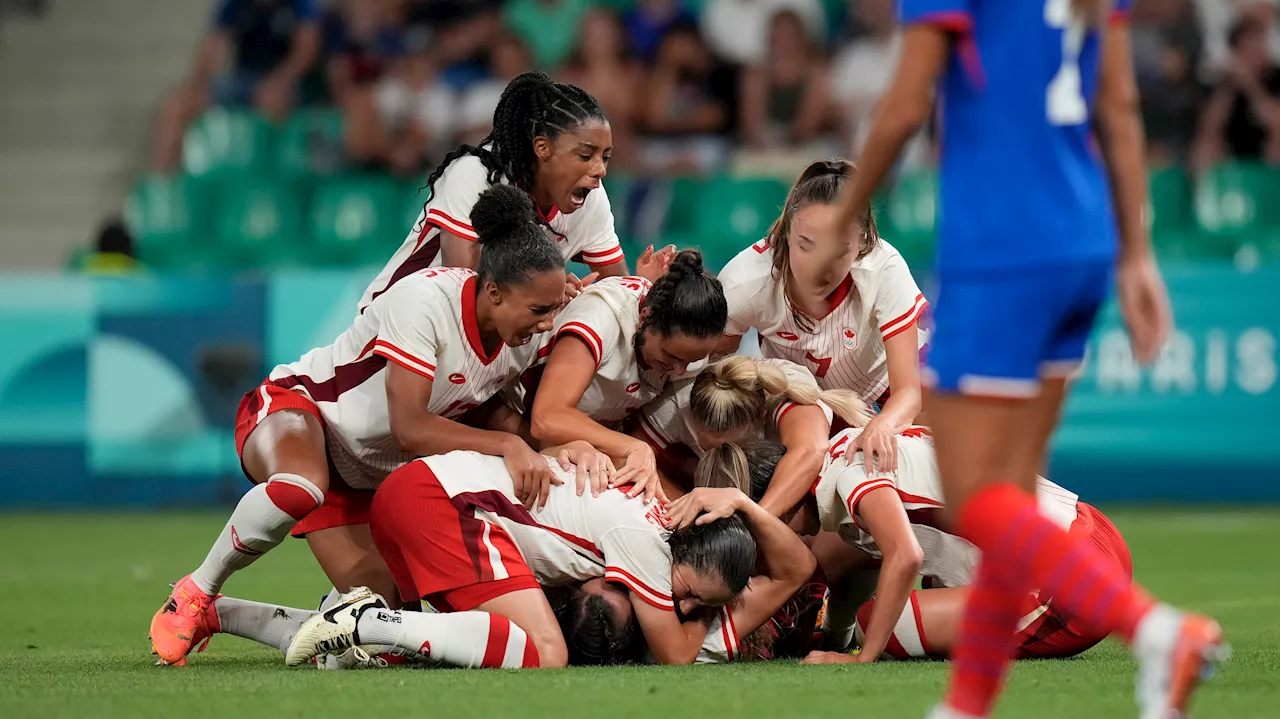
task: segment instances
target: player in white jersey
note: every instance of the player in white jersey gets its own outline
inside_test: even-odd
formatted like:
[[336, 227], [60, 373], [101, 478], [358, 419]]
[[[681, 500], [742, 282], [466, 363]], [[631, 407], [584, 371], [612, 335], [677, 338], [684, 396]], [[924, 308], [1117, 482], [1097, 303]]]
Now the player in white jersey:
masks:
[[484, 246], [478, 274], [466, 269], [428, 270], [413, 275], [376, 300], [333, 345], [310, 352], [294, 364], [278, 366], [261, 386], [245, 395], [237, 416], [236, 447], [246, 474], [256, 485], [243, 496], [202, 565], [178, 582], [150, 626], [153, 649], [165, 662], [179, 663], [207, 631], [213, 599], [229, 576], [281, 542], [293, 528], [306, 532], [314, 554], [336, 586], [345, 589], [354, 583], [390, 585], [384, 566], [361, 558], [375, 557], [367, 530], [349, 526], [364, 522], [346, 496], [356, 489], [372, 489], [392, 470], [415, 457], [471, 448], [504, 457], [525, 498], [545, 493], [552, 476], [538, 455], [516, 435], [466, 426], [456, 421], [470, 408], [486, 401], [531, 364], [537, 352], [536, 334], [548, 331], [564, 298], [563, 259], [537, 221], [529, 196], [513, 188], [499, 185], [485, 192], [473, 213]]
[[[855, 655], [833, 652], [817, 652], [808, 659], [816, 663], [874, 661], [891, 647], [906, 612], [914, 612], [920, 598], [911, 599], [917, 577], [924, 577], [932, 587], [962, 587], [971, 584], [980, 554], [972, 544], [942, 527], [941, 514], [944, 505], [940, 475], [931, 437], [924, 427], [911, 427], [900, 436], [899, 467], [897, 473], [867, 472], [862, 453], [852, 450], [859, 429], [844, 430], [831, 439], [826, 465], [812, 496], [800, 504], [793, 525], [808, 525], [807, 534], [820, 529], [837, 533], [845, 540], [880, 562], [875, 585], [876, 602], [861, 625], [861, 651]], [[1130, 563], [1126, 547], [1105, 517], [1067, 490], [1042, 477], [1038, 479], [1039, 512], [1065, 530], [1086, 534], [1125, 567]], [[1103, 638], [1075, 625], [1056, 608], [1051, 608], [1051, 598], [1033, 594], [1036, 608], [1028, 607], [1028, 625], [1046, 615], [1052, 618], [1039, 624], [1048, 633], [1068, 625], [1073, 636], [1059, 635], [1049, 643], [1087, 648]], [[765, 440], [745, 447], [749, 462], [771, 467], [782, 448]], [[848, 643], [855, 636], [852, 616], [845, 625], [829, 611], [824, 627], [836, 635], [835, 644]], [[848, 605], [833, 586], [830, 606]], [[752, 494], [764, 488], [752, 486]]]
[[551, 352], [532, 400], [531, 429], [534, 438], [554, 445], [578, 439], [585, 440], [621, 464], [616, 482], [637, 484], [633, 492], [643, 491], [648, 499], [660, 490], [654, 451], [649, 444], [621, 431], [623, 421], [657, 396], [669, 381], [683, 376], [690, 365], [706, 358], [724, 332], [727, 308], [720, 282], [703, 270], [701, 253], [686, 249], [675, 256], [666, 273], [651, 285], [641, 278], [611, 278], [597, 282], [569, 303], [557, 319]]
[[869, 419], [868, 408], [849, 390], [819, 390], [807, 368], [785, 361], [734, 356], [712, 362], [696, 376], [671, 383], [658, 398], [644, 407], [634, 434], [650, 443], [658, 454], [667, 496], [678, 496], [692, 487], [697, 462], [709, 451], [728, 443], [739, 444], [766, 437], [780, 441], [788, 450], [760, 504], [777, 517], [792, 508], [808, 491], [824, 463], [833, 417], [838, 416], [850, 426], [864, 426]]
[[[362, 295], [360, 311], [396, 282], [425, 267], [478, 267], [479, 253], [471, 213], [479, 194], [495, 184], [511, 184], [533, 196], [540, 217], [566, 259], [582, 261], [602, 276], [627, 275], [626, 263], [615, 228], [610, 203], [600, 180], [606, 175], [613, 144], [609, 122], [594, 97], [575, 86], [555, 82], [542, 73], [529, 72], [512, 79], [495, 110], [492, 133], [476, 147], [464, 145], [446, 156], [425, 183], [426, 203], [403, 244]], [[670, 247], [656, 254], [650, 248], [637, 262], [637, 274], [657, 278], [675, 249]], [[575, 295], [580, 285], [573, 277], [569, 291]]]
[[841, 160], [816, 162], [805, 169], [790, 192], [782, 213], [765, 239], [739, 253], [719, 274], [729, 303], [728, 335], [721, 351], [736, 349], [739, 337], [752, 327], [758, 331], [762, 355], [785, 359], [811, 369], [822, 389], [853, 389], [865, 403], [880, 402], [881, 410], [860, 436], [858, 447], [872, 453], [879, 468], [889, 472], [896, 468], [896, 434], [914, 422], [922, 407], [918, 356], [927, 339], [917, 323], [928, 304], [900, 254], [879, 236], [873, 217], [869, 213], [859, 236], [840, 243], [823, 242], [818, 231], [836, 209], [841, 189], [850, 182], [856, 168], [851, 163]]
[[[743, 592], [757, 560], [757, 540], [767, 562], [784, 555], [792, 561], [806, 550], [780, 521], [766, 514], [738, 492], [728, 513], [711, 516], [700, 525], [669, 532], [662, 507], [629, 498], [619, 488], [579, 495], [572, 486], [553, 486], [546, 506], [530, 511], [516, 501], [511, 478], [501, 460], [470, 451], [420, 459], [391, 474], [374, 497], [371, 518], [375, 541], [392, 572], [403, 601], [422, 599], [439, 611], [484, 610], [510, 619], [533, 639], [541, 666], [564, 666], [569, 656], [557, 621], [540, 586], [574, 585], [596, 577], [627, 587], [635, 617], [650, 648], [661, 663], [690, 663], [696, 658], [706, 627], [697, 622], [681, 622], [703, 608], [727, 605]], [[546, 458], [553, 471], [572, 484], [572, 474], [551, 458]], [[579, 441], [575, 461], [598, 452]], [[295, 644], [317, 646], [313, 638], [300, 631]], [[357, 626], [346, 645], [361, 643]], [[409, 623], [411, 612], [395, 618]]]

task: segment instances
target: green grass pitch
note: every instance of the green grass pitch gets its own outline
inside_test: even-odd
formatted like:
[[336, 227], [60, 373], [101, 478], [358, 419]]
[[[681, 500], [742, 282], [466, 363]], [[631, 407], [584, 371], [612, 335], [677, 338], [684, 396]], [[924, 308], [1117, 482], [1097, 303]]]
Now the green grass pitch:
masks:
[[[919, 719], [939, 696], [946, 671], [942, 662], [811, 667], [782, 663], [711, 667], [640, 667], [521, 672], [397, 669], [338, 673], [286, 668], [276, 652], [234, 637], [218, 637], [185, 668], [153, 667], [146, 636], [149, 619], [166, 594], [166, 585], [197, 564], [225, 518], [222, 513], [150, 515], [0, 515], [0, 617], [0, 717], [145, 717], [190, 718], [414, 716], [451, 717], [848, 717]], [[1280, 713], [1280, 510], [1187, 512], [1127, 511], [1112, 514], [1131, 544], [1137, 576], [1159, 595], [1184, 606], [1214, 614], [1221, 620], [1236, 651], [1220, 676], [1199, 694], [1195, 716], [1201, 719], [1264, 719]], [[1008, 719], [1101, 719], [1137, 716], [1132, 701], [1133, 665], [1123, 648], [1109, 642], [1074, 660], [1018, 663], [996, 716]], [[230, 581], [227, 590], [234, 595], [306, 607], [316, 605], [328, 585], [300, 541], [291, 541]]]

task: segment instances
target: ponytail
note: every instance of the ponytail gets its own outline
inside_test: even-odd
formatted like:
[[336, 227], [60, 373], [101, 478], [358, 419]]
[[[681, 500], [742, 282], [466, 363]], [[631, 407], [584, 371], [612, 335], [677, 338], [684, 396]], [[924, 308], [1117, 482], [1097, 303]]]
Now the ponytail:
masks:
[[738, 489], [757, 502], [763, 497], [768, 488], [776, 466], [786, 451], [785, 445], [769, 440], [757, 440], [745, 443], [741, 446], [727, 443], [708, 453], [699, 461], [694, 480], [694, 487], [730, 487]]
[[823, 402], [838, 416], [851, 426], [864, 426], [872, 419], [867, 405], [853, 392], [846, 390], [820, 390], [808, 382], [794, 381], [780, 367], [741, 356], [732, 356], [713, 362], [696, 377], [691, 390], [690, 408], [697, 423], [706, 430], [717, 433], [729, 433], [748, 428], [761, 429], [771, 401], [782, 399], [808, 406]]

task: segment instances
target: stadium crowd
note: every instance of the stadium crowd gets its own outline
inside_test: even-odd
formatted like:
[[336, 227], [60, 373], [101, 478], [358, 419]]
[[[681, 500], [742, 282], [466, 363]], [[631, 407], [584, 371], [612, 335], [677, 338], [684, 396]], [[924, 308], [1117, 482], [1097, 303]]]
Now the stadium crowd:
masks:
[[[383, 169], [405, 178], [421, 176], [452, 146], [484, 137], [503, 86], [519, 73], [536, 68], [596, 95], [611, 120], [616, 147], [612, 165], [635, 174], [792, 174], [808, 158], [845, 154], [859, 144], [871, 113], [896, 64], [901, 40], [891, 0], [286, 0], [221, 0], [193, 67], [183, 84], [162, 100], [152, 159], [157, 172], [172, 173], [180, 166], [183, 132], [209, 105], [250, 106], [277, 123], [299, 106], [336, 106], [344, 119], [340, 154], [352, 169]], [[1136, 64], [1153, 166], [1187, 163], [1195, 171], [1227, 157], [1280, 163], [1280, 37], [1274, 0], [1135, 0], [1132, 16]], [[933, 158], [929, 137], [918, 138], [904, 162], [928, 166]]]

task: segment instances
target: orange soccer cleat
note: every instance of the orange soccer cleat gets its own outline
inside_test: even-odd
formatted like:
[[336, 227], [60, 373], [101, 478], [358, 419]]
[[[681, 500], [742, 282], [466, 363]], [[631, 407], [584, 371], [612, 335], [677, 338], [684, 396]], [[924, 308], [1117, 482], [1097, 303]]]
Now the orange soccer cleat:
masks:
[[1152, 641], [1145, 647], [1134, 646], [1140, 666], [1137, 690], [1141, 719], [1184, 719], [1192, 693], [1200, 682], [1213, 676], [1218, 664], [1229, 656], [1230, 649], [1223, 641], [1222, 631], [1218, 624], [1209, 618], [1192, 614], [1181, 614], [1164, 607], [1157, 607], [1151, 614], [1160, 613], [1164, 616], [1153, 616]]
[[196, 586], [189, 574], [174, 585], [171, 593], [160, 610], [154, 616], [149, 630], [153, 653], [160, 656], [160, 663], [182, 666], [186, 664], [186, 657], [195, 645], [199, 644], [197, 651], [203, 651], [212, 635], [220, 631], [220, 623], [214, 604], [217, 596], [211, 597]]

